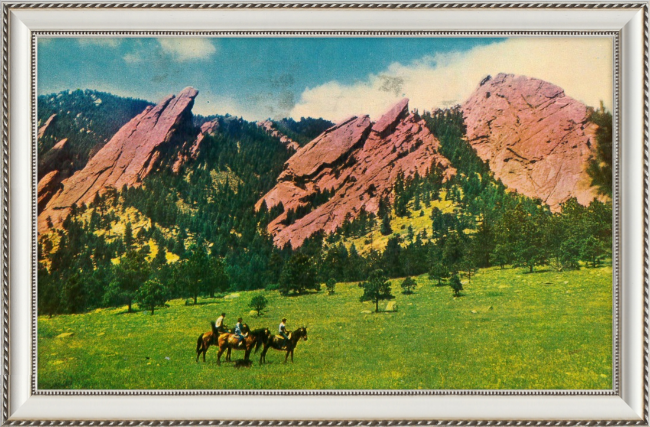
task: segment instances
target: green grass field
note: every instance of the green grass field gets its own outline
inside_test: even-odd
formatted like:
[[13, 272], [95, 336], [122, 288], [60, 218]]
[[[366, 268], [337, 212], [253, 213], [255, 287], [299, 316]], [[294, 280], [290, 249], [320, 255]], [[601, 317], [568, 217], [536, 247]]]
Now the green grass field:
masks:
[[[612, 384], [612, 301], [611, 266], [568, 272], [542, 271], [527, 275], [520, 269], [481, 269], [465, 287], [464, 296], [455, 299], [449, 286], [438, 287], [425, 276], [416, 277], [418, 287], [413, 295], [401, 295], [400, 280], [392, 280], [398, 311], [391, 313], [363, 313], [374, 309], [374, 303], [358, 301], [363, 291], [354, 284], [338, 284], [334, 296], [323, 292], [295, 297], [282, 297], [275, 291], [242, 292], [238, 298], [218, 299], [199, 299], [199, 304], [186, 306], [184, 300], [174, 300], [151, 316], [149, 312], [125, 313], [127, 309], [99, 309], [91, 313], [38, 318], [38, 388], [43, 389], [609, 389]], [[308, 329], [308, 340], [300, 342], [295, 352], [295, 363], [282, 364], [285, 354], [269, 349], [268, 365], [258, 365], [259, 355], [252, 354], [253, 368], [236, 370], [231, 363], [216, 364], [216, 349], [212, 346], [207, 354], [207, 363], [195, 362], [197, 338], [222, 311], [228, 312], [227, 323], [231, 326], [240, 314], [251, 327], [276, 327], [283, 315], [289, 319], [289, 329], [305, 325]], [[261, 317], [249, 314], [248, 302], [258, 292], [263, 292], [269, 301], [269, 307]], [[233, 352], [233, 360], [244, 358], [242, 351]]]

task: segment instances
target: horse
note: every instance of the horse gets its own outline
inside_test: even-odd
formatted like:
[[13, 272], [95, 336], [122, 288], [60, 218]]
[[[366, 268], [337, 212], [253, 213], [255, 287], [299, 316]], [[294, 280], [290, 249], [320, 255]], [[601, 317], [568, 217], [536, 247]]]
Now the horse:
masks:
[[205, 363], [205, 356], [208, 349], [211, 345], [217, 345], [217, 339], [220, 334], [230, 333], [232, 331], [228, 330], [225, 332], [220, 332], [217, 330], [215, 322], [211, 322], [211, 331], [202, 334], [198, 337], [197, 344], [196, 352], [197, 352], [196, 362], [198, 362], [199, 357], [203, 352], [203, 360]]
[[291, 361], [293, 364], [293, 356], [294, 350], [299, 340], [302, 339], [307, 340], [307, 330], [304, 326], [290, 333], [288, 345], [284, 345], [284, 339], [280, 336], [271, 336], [266, 343], [260, 357], [260, 364], [265, 363], [266, 361], [266, 354], [269, 348], [272, 348], [279, 351], [286, 351], [285, 359], [284, 363], [286, 363], [290, 354], [291, 356]]
[[242, 332], [248, 333], [241, 346], [236, 335], [228, 333], [219, 335], [217, 341], [219, 348], [217, 359], [217, 362], [220, 366], [220, 358], [224, 351], [227, 349], [226, 361], [230, 361], [231, 350], [245, 350], [245, 355], [244, 360], [249, 360], [250, 352], [254, 347], [256, 352], [262, 344], [266, 343], [270, 336], [270, 332], [268, 328], [260, 328], [249, 332], [249, 327], [244, 323]]

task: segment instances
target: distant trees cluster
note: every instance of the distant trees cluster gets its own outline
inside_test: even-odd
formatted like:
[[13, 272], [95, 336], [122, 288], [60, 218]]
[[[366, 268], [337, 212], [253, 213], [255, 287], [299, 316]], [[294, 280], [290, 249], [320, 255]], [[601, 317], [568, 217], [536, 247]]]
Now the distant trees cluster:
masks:
[[335, 124], [322, 118], [302, 118], [298, 121], [291, 118], [287, 118], [274, 122], [276, 129], [297, 143], [302, 147], [331, 127]]

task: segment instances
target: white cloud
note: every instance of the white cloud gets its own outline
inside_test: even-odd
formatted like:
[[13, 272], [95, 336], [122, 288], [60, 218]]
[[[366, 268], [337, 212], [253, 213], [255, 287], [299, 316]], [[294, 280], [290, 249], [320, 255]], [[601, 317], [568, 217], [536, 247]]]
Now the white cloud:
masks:
[[138, 63], [143, 61], [144, 60], [142, 56], [136, 53], [128, 53], [123, 56], [123, 60], [128, 63]]
[[215, 45], [210, 39], [202, 38], [159, 38], [158, 41], [163, 51], [179, 62], [206, 59], [215, 54], [218, 51]]
[[77, 41], [81, 46], [97, 46], [114, 48], [118, 47], [122, 40], [118, 38], [110, 38], [96, 37], [94, 38], [78, 38]]
[[350, 85], [344, 85], [334, 81], [305, 90], [291, 113], [291, 117], [298, 118], [302, 116], [321, 117], [336, 121], [353, 114], [369, 114], [376, 119], [393, 103], [404, 96], [410, 98], [410, 107], [425, 110], [457, 104], [466, 100], [486, 75], [495, 75], [501, 72], [517, 74], [542, 79], [562, 87], [567, 95], [575, 98], [590, 106], [598, 106], [601, 100], [611, 110], [613, 100], [612, 41], [606, 38], [549, 38], [516, 38], [485, 46], [478, 47], [466, 52], [443, 54], [425, 57], [408, 65], [397, 63], [391, 65], [382, 73], [366, 76], [364, 80]]

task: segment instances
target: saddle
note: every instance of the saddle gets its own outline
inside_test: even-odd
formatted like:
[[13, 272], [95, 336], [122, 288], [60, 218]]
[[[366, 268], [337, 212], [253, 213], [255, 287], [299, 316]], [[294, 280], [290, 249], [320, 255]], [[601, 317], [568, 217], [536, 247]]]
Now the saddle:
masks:
[[[276, 333], [275, 338], [277, 342], [282, 343], [282, 347], [286, 347], [287, 343], [284, 342], [285, 338], [281, 335], [277, 334]], [[289, 340], [291, 339], [292, 335], [291, 331], [288, 335]]]
[[238, 340], [234, 334], [229, 334], [229, 337], [227, 338], [227, 342], [232, 346], [235, 348], [241, 348], [245, 346], [245, 340], [241, 341]]

